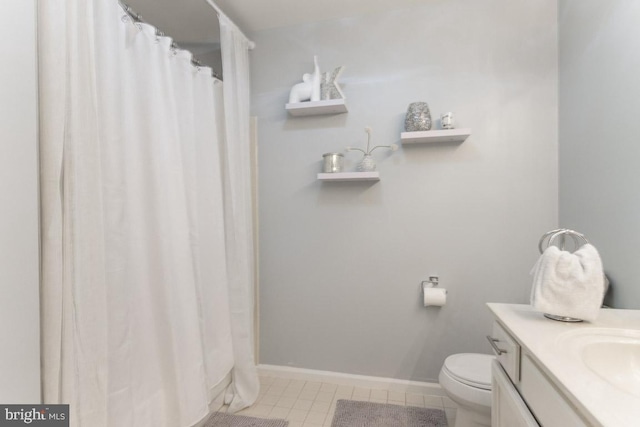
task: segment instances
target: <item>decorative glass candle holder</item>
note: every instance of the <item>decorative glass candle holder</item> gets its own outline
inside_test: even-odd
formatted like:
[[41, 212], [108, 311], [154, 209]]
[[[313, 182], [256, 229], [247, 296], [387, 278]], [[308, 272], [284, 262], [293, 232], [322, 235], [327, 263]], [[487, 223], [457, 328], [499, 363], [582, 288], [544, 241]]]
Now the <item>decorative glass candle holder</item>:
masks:
[[431, 129], [432, 122], [429, 108], [427, 102], [414, 102], [409, 105], [408, 108], [405, 119], [405, 129], [407, 132], [422, 131], [427, 131]]

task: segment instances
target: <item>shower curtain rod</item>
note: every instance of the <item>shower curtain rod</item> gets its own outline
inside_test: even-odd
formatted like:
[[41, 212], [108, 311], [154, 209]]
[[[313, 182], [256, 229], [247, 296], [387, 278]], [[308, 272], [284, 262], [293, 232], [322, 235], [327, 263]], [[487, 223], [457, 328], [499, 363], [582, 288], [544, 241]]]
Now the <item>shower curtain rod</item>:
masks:
[[[148, 24], [135, 10], [125, 3], [123, 1], [119, 0], [118, 3], [127, 14], [134, 22], [139, 23], [143, 23]], [[198, 60], [194, 58], [192, 52], [192, 57], [191, 62], [194, 67], [200, 68], [206, 66]], [[165, 33], [161, 31], [157, 26], [153, 26], [156, 30], [156, 34], [159, 38], [165, 36]], [[212, 77], [218, 80], [222, 81], [222, 79], [212, 68], [211, 70]], [[183, 50], [176, 42], [172, 40], [171, 49], [179, 49]]]
[[240, 29], [237, 24], [231, 20], [213, 0], [205, 0], [216, 12], [219, 15], [221, 15], [225, 17], [235, 25], [238, 30], [245, 38], [248, 42], [249, 46], [249, 50], [253, 50], [256, 46], [255, 42], [251, 41]]

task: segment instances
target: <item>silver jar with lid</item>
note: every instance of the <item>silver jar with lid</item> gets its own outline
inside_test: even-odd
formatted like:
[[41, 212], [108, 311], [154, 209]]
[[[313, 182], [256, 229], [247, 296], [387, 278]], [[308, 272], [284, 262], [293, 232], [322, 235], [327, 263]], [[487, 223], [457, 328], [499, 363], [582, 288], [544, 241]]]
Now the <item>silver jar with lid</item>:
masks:
[[341, 153], [325, 153], [323, 156], [323, 173], [333, 173], [342, 172], [343, 168], [344, 159], [344, 155]]

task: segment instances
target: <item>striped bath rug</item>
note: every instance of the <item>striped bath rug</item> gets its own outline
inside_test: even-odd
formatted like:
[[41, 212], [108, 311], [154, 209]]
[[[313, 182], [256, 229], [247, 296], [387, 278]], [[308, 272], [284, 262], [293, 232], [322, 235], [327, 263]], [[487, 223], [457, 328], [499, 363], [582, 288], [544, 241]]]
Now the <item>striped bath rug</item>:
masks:
[[345, 400], [338, 400], [334, 417], [331, 427], [447, 427], [446, 415], [444, 411], [440, 409], [413, 407], [408, 407], [390, 404]]
[[264, 419], [247, 416], [235, 415], [224, 413], [216, 412], [207, 420], [203, 427], [287, 427], [289, 422], [281, 419]]

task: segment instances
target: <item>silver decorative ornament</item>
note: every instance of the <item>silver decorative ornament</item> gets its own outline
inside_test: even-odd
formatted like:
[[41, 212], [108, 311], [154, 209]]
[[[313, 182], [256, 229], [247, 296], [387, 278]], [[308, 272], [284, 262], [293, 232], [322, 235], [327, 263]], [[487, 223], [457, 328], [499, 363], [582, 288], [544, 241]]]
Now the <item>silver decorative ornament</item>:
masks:
[[322, 73], [321, 78], [321, 100], [340, 99], [344, 99], [345, 97], [337, 80], [343, 71], [345, 66], [341, 66], [333, 70], [330, 74], [329, 72]]
[[371, 172], [376, 171], [377, 167], [376, 163], [370, 154], [366, 154], [361, 161], [357, 166], [357, 171], [362, 172]]
[[409, 105], [407, 111], [405, 121], [405, 129], [407, 132], [422, 131], [427, 131], [431, 129], [432, 122], [429, 108], [427, 102], [414, 102]]
[[368, 134], [366, 150], [358, 148], [351, 147], [347, 147], [347, 151], [357, 151], [361, 152], [364, 156], [360, 162], [357, 166], [357, 172], [371, 172], [376, 171], [377, 166], [375, 161], [372, 156], [373, 151], [379, 148], [387, 148], [394, 152], [398, 148], [396, 144], [388, 145], [381, 145], [371, 148], [371, 137], [372, 131], [370, 127], [365, 127], [365, 132]]

